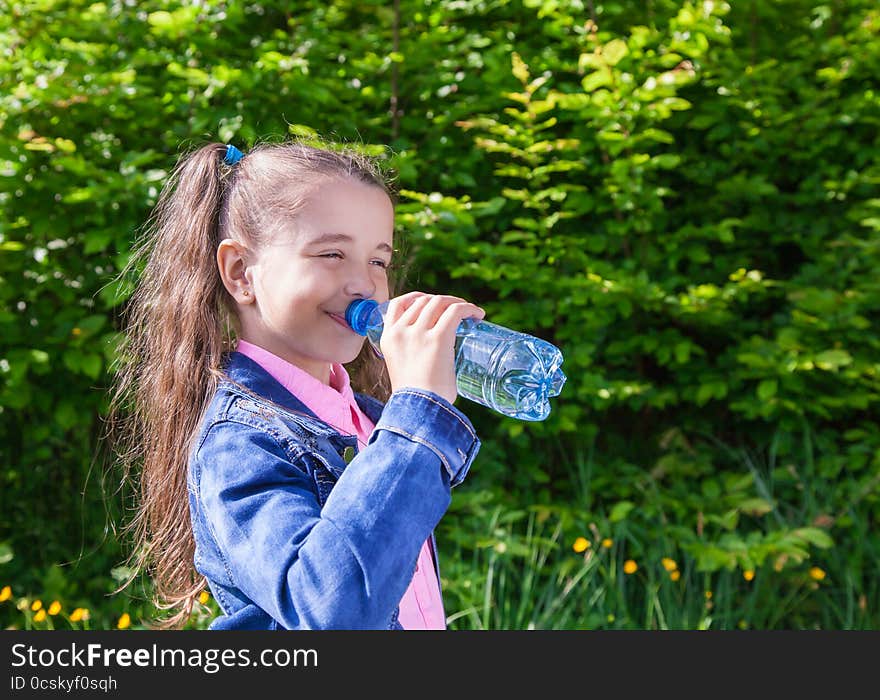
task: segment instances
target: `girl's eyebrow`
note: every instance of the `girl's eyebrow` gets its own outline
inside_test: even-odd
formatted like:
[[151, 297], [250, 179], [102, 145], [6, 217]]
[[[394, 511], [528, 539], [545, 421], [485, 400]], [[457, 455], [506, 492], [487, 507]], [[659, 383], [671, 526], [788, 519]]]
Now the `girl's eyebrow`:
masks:
[[[307, 242], [307, 246], [330, 243], [349, 242], [347, 243], [353, 242], [353, 238], [347, 234], [339, 233], [325, 233]], [[391, 253], [393, 253], [392, 247], [384, 242], [377, 245], [376, 249]]]

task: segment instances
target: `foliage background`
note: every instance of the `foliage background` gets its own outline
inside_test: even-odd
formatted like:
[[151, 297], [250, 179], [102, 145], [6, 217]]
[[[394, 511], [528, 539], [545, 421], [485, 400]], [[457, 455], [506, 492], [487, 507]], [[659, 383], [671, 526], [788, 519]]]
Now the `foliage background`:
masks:
[[[245, 148], [257, 141], [310, 132], [368, 148], [398, 174], [400, 240], [410, 256], [405, 287], [457, 293], [483, 304], [492, 320], [549, 339], [563, 350], [568, 381], [547, 422], [528, 425], [467, 405], [485, 446], [438, 532], [447, 612], [454, 628], [878, 628], [880, 432], [877, 425], [880, 195], [880, 9], [870, 0], [708, 2], [555, 0], [421, 0], [260, 3], [6, 0], [0, 4], [0, 581], [11, 589], [0, 611], [3, 626], [125, 626], [150, 615], [148, 588], [112, 596], [125, 549], [112, 528], [131, 506], [110, 478], [104, 484], [100, 440], [123, 294], [113, 281], [179, 153], [207, 140], [222, 140]], [[40, 616], [35, 599], [61, 601], [61, 614]], [[204, 627], [214, 604], [209, 600], [191, 624]]]

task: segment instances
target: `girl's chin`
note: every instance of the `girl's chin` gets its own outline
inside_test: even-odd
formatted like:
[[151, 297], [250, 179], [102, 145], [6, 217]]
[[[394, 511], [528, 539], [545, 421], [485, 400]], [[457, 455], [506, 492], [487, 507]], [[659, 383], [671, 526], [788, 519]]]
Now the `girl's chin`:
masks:
[[363, 341], [355, 347], [352, 347], [350, 351], [344, 352], [339, 352], [334, 362], [338, 362], [339, 364], [346, 365], [356, 360], [361, 353], [361, 350], [363, 346]]

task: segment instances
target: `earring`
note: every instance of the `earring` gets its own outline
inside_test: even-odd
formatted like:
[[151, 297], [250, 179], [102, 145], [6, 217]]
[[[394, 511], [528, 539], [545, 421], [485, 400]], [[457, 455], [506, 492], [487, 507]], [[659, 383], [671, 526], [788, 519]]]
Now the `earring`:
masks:
[[244, 295], [242, 296], [248, 297], [250, 294], [250, 292], [246, 290], [243, 290], [242, 294]]

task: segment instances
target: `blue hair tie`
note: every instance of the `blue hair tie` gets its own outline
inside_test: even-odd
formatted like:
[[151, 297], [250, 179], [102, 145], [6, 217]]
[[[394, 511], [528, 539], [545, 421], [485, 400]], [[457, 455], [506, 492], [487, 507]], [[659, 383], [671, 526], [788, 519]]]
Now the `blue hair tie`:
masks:
[[233, 145], [229, 144], [226, 149], [226, 153], [224, 159], [224, 163], [230, 166], [233, 166], [243, 158], [244, 154]]

